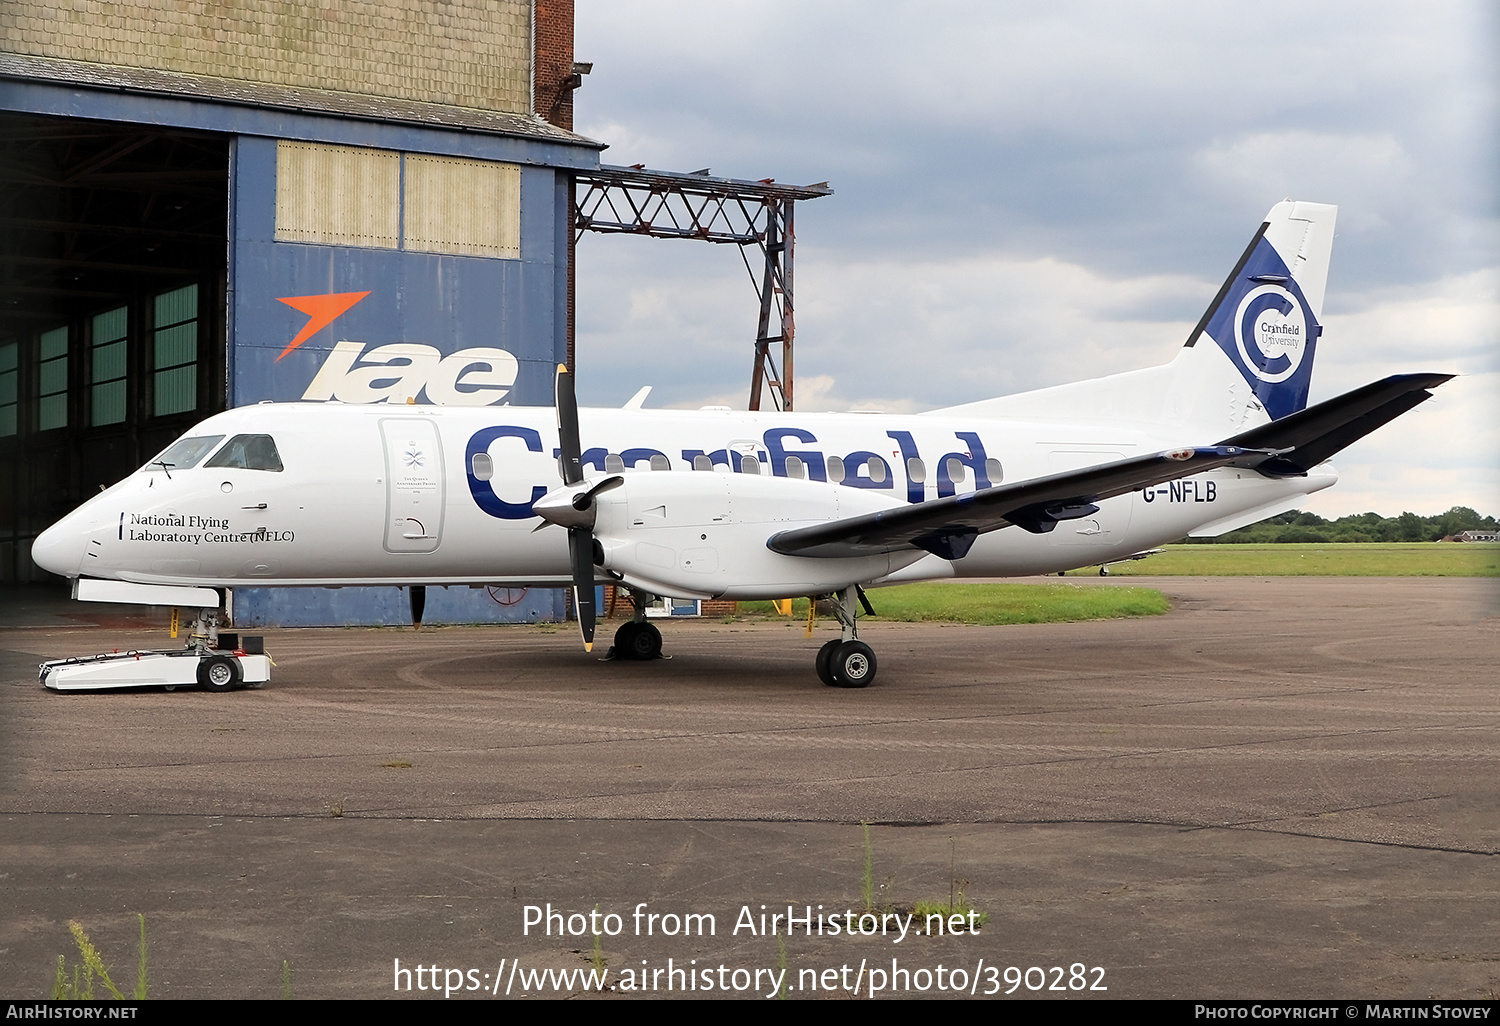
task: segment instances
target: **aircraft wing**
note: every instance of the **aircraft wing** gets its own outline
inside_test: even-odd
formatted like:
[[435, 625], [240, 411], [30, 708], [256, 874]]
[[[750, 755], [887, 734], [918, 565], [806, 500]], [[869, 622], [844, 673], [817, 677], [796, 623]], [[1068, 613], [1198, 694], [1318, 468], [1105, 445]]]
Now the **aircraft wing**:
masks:
[[1224, 440], [1219, 444], [1274, 451], [1262, 461], [1246, 464], [1264, 475], [1275, 477], [1300, 476], [1367, 434], [1431, 397], [1430, 390], [1452, 378], [1450, 374], [1423, 374], [1394, 375]]
[[1096, 502], [1131, 491], [1200, 473], [1223, 466], [1268, 458], [1274, 454], [1230, 444], [1163, 452], [943, 498], [778, 533], [767, 541], [768, 548], [781, 554], [815, 557], [845, 557], [919, 548], [949, 559], [963, 558], [978, 535], [1014, 525], [1036, 534], [1051, 532], [1059, 521], [1084, 517], [1097, 512]]

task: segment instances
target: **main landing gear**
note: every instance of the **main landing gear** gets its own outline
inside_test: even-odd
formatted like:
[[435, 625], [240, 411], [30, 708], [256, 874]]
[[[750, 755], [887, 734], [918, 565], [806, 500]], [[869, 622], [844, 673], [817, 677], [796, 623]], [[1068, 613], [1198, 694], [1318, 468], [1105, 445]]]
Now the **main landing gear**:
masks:
[[625, 660], [653, 660], [661, 657], [662, 647], [662, 637], [658, 628], [647, 620], [645, 609], [651, 597], [632, 590], [627, 593], [634, 608], [634, 617], [616, 631], [612, 652], [613, 658]]
[[850, 688], [862, 688], [868, 686], [876, 676], [877, 661], [872, 649], [857, 639], [857, 608], [862, 603], [869, 612], [869, 606], [857, 586], [852, 585], [834, 596], [836, 602], [835, 613], [843, 627], [842, 637], [828, 642], [820, 648], [815, 663], [817, 675], [826, 685]]

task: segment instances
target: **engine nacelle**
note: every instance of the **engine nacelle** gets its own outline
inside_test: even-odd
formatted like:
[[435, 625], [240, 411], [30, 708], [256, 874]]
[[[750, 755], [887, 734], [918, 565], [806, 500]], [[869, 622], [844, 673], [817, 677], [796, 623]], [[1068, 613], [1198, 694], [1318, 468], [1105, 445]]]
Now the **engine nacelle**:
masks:
[[626, 582], [656, 593], [688, 598], [764, 599], [831, 592], [852, 584], [883, 577], [926, 556], [922, 550], [844, 558], [822, 558], [780, 555], [765, 547], [768, 539], [777, 532], [902, 506], [898, 499], [878, 493], [815, 481], [717, 472], [643, 472], [623, 474], [623, 483], [594, 497], [597, 511], [593, 533], [603, 551], [603, 567], [623, 576]]

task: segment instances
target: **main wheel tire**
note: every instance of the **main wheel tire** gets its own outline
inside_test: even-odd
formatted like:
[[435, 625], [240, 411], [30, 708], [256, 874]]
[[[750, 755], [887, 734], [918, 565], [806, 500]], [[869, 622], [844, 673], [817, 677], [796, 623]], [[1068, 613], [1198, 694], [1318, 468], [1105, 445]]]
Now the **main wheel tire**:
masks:
[[240, 669], [236, 660], [226, 656], [212, 656], [199, 662], [197, 673], [198, 681], [206, 689], [215, 692], [228, 692], [240, 683]]
[[863, 643], [855, 640], [841, 643], [830, 659], [830, 671], [836, 685], [848, 688], [862, 688], [868, 686], [876, 676], [877, 662], [872, 649]]
[[628, 658], [644, 661], [658, 659], [661, 654], [663, 641], [660, 631], [652, 624], [648, 622], [635, 623], [636, 630], [630, 639], [628, 647]]
[[835, 639], [826, 643], [819, 649], [815, 661], [816, 674], [824, 684], [830, 686], [836, 686], [831, 667], [833, 655], [836, 649], [843, 644], [842, 639]]

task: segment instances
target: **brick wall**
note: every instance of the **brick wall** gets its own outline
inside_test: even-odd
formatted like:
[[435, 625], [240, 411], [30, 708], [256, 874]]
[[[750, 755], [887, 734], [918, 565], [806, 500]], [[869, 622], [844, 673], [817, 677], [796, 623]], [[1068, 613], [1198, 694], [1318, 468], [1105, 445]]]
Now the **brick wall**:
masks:
[[[204, 0], [0, 0], [0, 51], [135, 68], [148, 68], [287, 87], [330, 90], [524, 114], [531, 112], [531, 3], [526, 0], [315, 0], [308, 2], [249, 0], [215, 3]], [[567, 48], [571, 52], [572, 0], [538, 0], [538, 4], [567, 7]]]
[[535, 38], [534, 91], [535, 112], [553, 125], [571, 131], [573, 127], [573, 91], [568, 85], [574, 59], [574, 0], [535, 0], [536, 33]]

